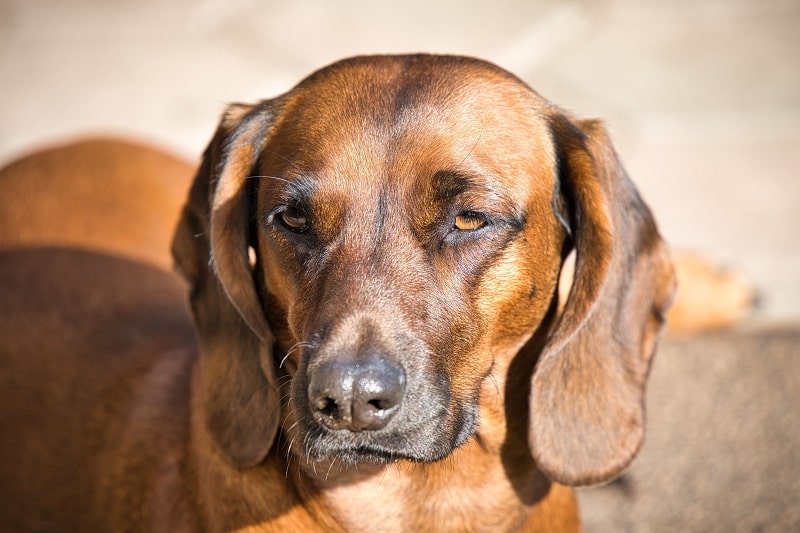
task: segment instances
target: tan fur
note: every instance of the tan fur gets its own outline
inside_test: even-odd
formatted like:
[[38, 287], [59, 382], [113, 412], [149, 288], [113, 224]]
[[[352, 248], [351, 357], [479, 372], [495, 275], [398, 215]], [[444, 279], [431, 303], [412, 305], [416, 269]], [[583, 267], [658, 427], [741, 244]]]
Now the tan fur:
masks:
[[[3, 457], [2, 524], [15, 530], [34, 528], [189, 531], [575, 531], [581, 527], [572, 486], [599, 482], [615, 477], [637, 453], [643, 430], [643, 391], [650, 360], [673, 292], [674, 274], [651, 215], [628, 179], [601, 124], [569, 117], [500, 68], [472, 59], [433, 56], [361, 57], [324, 68], [281, 97], [254, 105], [232, 105], [222, 119], [192, 185], [172, 244], [177, 268], [188, 284], [197, 345], [187, 337], [189, 319], [172, 278], [128, 259], [164, 264], [136, 239], [121, 247], [115, 240], [140, 213], [106, 218], [102, 240], [88, 243], [92, 251], [18, 247], [1, 255], [2, 287], [25, 287], [0, 299], [3, 315], [16, 317], [3, 332], [4, 424], [0, 448]], [[309, 398], [311, 377], [323, 364], [372, 357], [376, 353], [405, 371], [403, 401], [385, 429], [325, 430]], [[579, 253], [572, 293], [559, 316], [557, 287], [562, 261], [572, 247]], [[483, 232], [456, 234], [451, 219], [460, 212], [481, 213], [490, 221]], [[280, 225], [281, 211], [299, 206], [311, 227], [304, 235]], [[68, 233], [37, 244], [87, 245], [81, 233]], [[156, 226], [172, 226], [169, 206]], [[82, 199], [69, 209], [93, 205]]]

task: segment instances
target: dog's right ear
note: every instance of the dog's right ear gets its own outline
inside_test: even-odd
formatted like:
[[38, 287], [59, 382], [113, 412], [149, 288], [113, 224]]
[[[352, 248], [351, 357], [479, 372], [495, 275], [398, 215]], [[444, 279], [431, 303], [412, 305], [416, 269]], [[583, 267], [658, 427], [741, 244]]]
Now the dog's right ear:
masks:
[[269, 101], [256, 106], [235, 104], [228, 107], [205, 153], [174, 236], [172, 250], [177, 270], [190, 284], [190, 300], [201, 353], [199, 363], [199, 403], [208, 430], [223, 455], [236, 466], [244, 468], [260, 463], [271, 448], [279, 423], [279, 401], [272, 352], [274, 342], [259, 300], [249, 261], [249, 203], [247, 182], [266, 141], [274, 115]]
[[587, 485], [609, 481], [627, 466], [641, 447], [645, 418], [645, 385], [651, 361], [676, 285], [667, 247], [659, 234], [652, 214], [640, 197], [617, 156], [605, 128], [598, 121], [578, 121], [555, 109], [549, 118], [558, 160], [559, 181], [569, 200], [571, 215], [560, 218], [570, 219], [576, 254], [575, 278], [569, 298], [539, 358], [531, 384], [529, 444], [538, 466], [550, 479], [566, 485]]

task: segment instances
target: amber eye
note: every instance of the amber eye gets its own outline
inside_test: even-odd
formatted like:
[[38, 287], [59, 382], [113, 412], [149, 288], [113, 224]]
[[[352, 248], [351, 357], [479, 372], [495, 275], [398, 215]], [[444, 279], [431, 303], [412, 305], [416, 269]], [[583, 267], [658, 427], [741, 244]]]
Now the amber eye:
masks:
[[454, 226], [456, 230], [465, 231], [473, 231], [482, 228], [488, 224], [487, 220], [482, 214], [469, 211], [458, 214], [455, 218]]
[[289, 207], [280, 213], [281, 220], [286, 227], [290, 230], [297, 233], [302, 233], [308, 229], [308, 222], [307, 217], [303, 211], [297, 208]]

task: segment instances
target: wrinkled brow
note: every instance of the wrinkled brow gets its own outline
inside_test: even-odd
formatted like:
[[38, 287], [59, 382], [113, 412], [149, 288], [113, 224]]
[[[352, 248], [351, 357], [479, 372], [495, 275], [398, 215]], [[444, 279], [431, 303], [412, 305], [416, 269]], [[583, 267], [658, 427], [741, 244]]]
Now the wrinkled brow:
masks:
[[271, 189], [276, 196], [279, 202], [291, 205], [304, 205], [310, 203], [318, 186], [315, 180], [306, 175], [292, 178], [288, 178], [273, 176], [259, 175], [261, 176], [252, 176], [258, 179], [258, 187]]
[[440, 201], [450, 201], [464, 194], [471, 189], [476, 189], [475, 181], [477, 181], [473, 176], [457, 171], [439, 171], [434, 175], [432, 184], [435, 198]]
[[499, 189], [490, 178], [460, 171], [439, 171], [434, 176], [432, 183], [434, 199], [444, 204], [458, 202], [475, 209], [484, 209], [494, 213], [515, 216], [521, 215], [521, 207], [509, 193]]

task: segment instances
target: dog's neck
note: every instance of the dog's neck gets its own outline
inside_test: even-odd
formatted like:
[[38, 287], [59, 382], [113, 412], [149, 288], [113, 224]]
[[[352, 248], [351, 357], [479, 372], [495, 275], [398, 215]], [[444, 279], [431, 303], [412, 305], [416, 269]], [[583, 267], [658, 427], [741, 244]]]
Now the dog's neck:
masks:
[[353, 470], [351, 475], [320, 473], [317, 477], [299, 473], [295, 483], [308, 510], [325, 530], [368, 531], [572, 531], [579, 529], [573, 490], [549, 482], [531, 465], [519, 465], [519, 471], [508, 473], [499, 455], [484, 447], [478, 438], [473, 438], [444, 461], [431, 464], [415, 464], [404, 462], [358, 471]]

